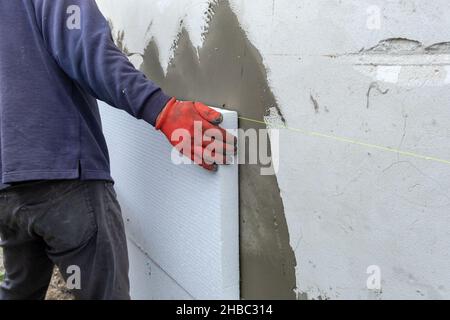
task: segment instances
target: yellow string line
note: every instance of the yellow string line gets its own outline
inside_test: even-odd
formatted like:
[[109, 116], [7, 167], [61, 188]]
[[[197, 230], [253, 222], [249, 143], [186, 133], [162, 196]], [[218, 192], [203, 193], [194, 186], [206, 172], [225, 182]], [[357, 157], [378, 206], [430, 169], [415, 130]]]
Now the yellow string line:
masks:
[[[405, 151], [398, 149], [364, 142], [348, 138], [330, 135], [317, 132], [300, 129], [296, 128], [292, 128], [285, 126], [281, 126], [282, 129], [286, 129], [292, 131], [301, 133], [309, 136], [318, 137], [350, 144], [357, 145], [365, 147], [406, 156], [424, 160], [427, 160], [445, 164], [450, 165], [450, 161], [434, 157], [421, 155], [416, 153]], [[242, 117], [239, 117], [239, 119], [246, 121], [260, 124], [267, 125], [267, 123], [263, 121]]]

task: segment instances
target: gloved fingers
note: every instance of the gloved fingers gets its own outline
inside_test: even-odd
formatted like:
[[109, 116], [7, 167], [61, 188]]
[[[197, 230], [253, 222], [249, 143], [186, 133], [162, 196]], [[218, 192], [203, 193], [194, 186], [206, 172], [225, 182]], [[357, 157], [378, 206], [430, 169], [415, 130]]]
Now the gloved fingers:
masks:
[[201, 159], [202, 163], [198, 163], [196, 164], [218, 165], [228, 165], [233, 163], [234, 159], [232, 156], [222, 155], [224, 154], [218, 153], [216, 152], [215, 148], [212, 144], [206, 148], [201, 147], [199, 146], [195, 146], [193, 147], [194, 153], [196, 159], [199, 160]]
[[218, 171], [218, 165], [216, 164], [209, 165], [209, 164], [202, 163], [200, 166], [209, 171], [216, 172]]
[[213, 163], [221, 165], [228, 165], [233, 163], [234, 157], [230, 155], [225, 155], [216, 151], [216, 146], [215, 148], [214, 143], [210, 144], [210, 145], [203, 149], [203, 158], [206, 163], [211, 164]]
[[193, 146], [194, 155], [197, 160], [201, 159], [201, 163], [195, 163], [200, 164], [204, 163], [209, 165], [218, 164], [222, 164], [223, 160], [224, 159], [216, 159], [216, 157], [210, 152], [205, 152], [205, 149], [201, 146]]
[[218, 170], [218, 165], [232, 163], [234, 159], [232, 155], [237, 154], [237, 138], [218, 126], [223, 120], [222, 114], [207, 106], [199, 102], [179, 101], [173, 98], [168, 104], [158, 119], [157, 124], [157, 128], [163, 132], [169, 140], [178, 150], [182, 155], [189, 158], [207, 170], [214, 171]]
[[199, 165], [205, 169], [213, 172], [218, 171], [218, 166], [216, 163], [207, 161], [209, 162], [204, 161], [203, 156], [198, 151], [196, 152], [194, 151], [191, 158], [194, 162], [195, 163]]
[[237, 137], [236, 137], [228, 132], [224, 129], [220, 127], [211, 124], [207, 122], [205, 122], [201, 125], [203, 125], [204, 136], [212, 138], [215, 140], [221, 141], [233, 147], [237, 147]]
[[212, 144], [214, 143], [215, 152], [216, 152], [223, 155], [237, 155], [237, 146], [235, 146], [221, 142], [221, 141], [213, 139], [208, 137], [209, 138], [204, 138], [203, 141], [202, 145], [205, 149], [206, 148]]
[[218, 112], [202, 103], [198, 102], [195, 102], [194, 105], [195, 108], [202, 118], [211, 123], [212, 124], [217, 125], [223, 122], [223, 115], [219, 112]]
[[234, 160], [233, 156], [223, 154], [216, 151], [220, 143], [216, 142], [212, 142], [205, 148], [202, 146], [198, 146], [191, 144], [182, 143], [175, 146], [180, 154], [189, 158], [196, 164], [210, 171], [218, 171], [218, 165], [225, 165], [232, 164]]
[[[206, 163], [203, 159], [203, 151], [201, 147], [192, 145], [188, 144], [190, 145], [183, 145], [185, 146], [180, 145], [174, 146], [181, 155], [191, 159], [195, 164], [199, 165], [208, 169], [209, 170], [213, 169], [212, 165], [215, 163], [211, 162]], [[207, 167], [203, 166], [207, 164]]]

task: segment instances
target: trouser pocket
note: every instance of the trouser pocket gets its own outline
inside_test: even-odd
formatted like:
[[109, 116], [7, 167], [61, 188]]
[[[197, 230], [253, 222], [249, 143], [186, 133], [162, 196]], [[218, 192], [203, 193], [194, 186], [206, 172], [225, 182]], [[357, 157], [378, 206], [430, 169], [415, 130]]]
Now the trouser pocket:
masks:
[[47, 245], [49, 253], [53, 254], [77, 249], [90, 239], [97, 232], [97, 226], [93, 208], [90, 198], [89, 190], [86, 184], [76, 181], [71, 182], [55, 183], [50, 193], [47, 198], [40, 201], [27, 203], [20, 208], [21, 220], [28, 224], [27, 227], [29, 232], [43, 239]]

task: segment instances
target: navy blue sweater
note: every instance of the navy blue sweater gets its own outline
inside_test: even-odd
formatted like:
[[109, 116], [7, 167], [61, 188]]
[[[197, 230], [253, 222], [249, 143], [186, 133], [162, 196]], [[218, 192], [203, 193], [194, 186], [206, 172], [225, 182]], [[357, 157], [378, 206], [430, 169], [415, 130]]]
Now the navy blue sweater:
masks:
[[103, 101], [153, 125], [160, 112], [169, 99], [156, 85], [135, 69], [113, 42], [109, 25], [99, 10], [94, 0], [0, 0], [0, 151], [1, 189], [10, 183], [37, 180], [77, 179], [90, 180], [111, 180], [107, 146], [104, 138], [96, 98]]

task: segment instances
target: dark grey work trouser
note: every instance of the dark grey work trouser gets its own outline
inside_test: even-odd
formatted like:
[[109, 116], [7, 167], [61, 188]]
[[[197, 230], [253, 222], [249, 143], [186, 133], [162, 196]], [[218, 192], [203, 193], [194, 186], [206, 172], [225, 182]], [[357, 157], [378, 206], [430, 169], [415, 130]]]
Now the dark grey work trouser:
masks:
[[[64, 278], [74, 285], [80, 284], [81, 288], [72, 291], [77, 299], [91, 300], [129, 299], [128, 260], [126, 241], [121, 211], [112, 183], [103, 181], [74, 181], [52, 181], [21, 184], [0, 192], [0, 243], [4, 251], [4, 263], [6, 272], [4, 281], [0, 286], [0, 300], [31, 299], [44, 299], [50, 281], [54, 265], [58, 266]], [[76, 274], [80, 275], [79, 282], [73, 281]]]

